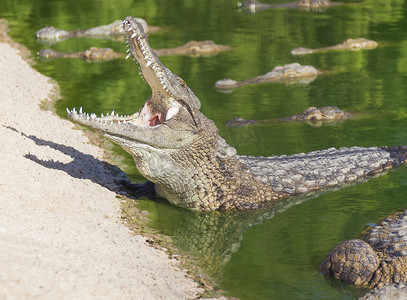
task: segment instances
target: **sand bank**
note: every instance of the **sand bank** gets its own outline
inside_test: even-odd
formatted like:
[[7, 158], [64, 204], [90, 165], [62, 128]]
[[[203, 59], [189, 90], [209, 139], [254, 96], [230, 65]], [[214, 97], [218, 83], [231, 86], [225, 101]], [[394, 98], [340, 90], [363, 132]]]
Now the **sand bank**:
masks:
[[49, 79], [36, 71], [20, 56], [23, 47], [8, 39], [6, 22], [1, 22], [0, 35], [0, 239], [0, 299], [194, 299], [200, 291], [196, 284], [181, 271], [176, 260], [169, 259], [165, 253], [147, 245], [144, 237], [132, 235], [120, 219], [120, 203], [116, 196], [117, 187], [110, 170], [103, 161], [104, 152], [91, 144], [81, 131], [73, 129], [73, 124], [49, 111], [39, 109], [41, 102], [50, 98], [57, 87]]

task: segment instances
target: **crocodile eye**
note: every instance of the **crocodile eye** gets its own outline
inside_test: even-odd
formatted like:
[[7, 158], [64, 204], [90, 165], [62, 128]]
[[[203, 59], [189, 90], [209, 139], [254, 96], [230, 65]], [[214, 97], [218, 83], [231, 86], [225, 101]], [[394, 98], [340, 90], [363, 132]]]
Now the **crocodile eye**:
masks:
[[184, 87], [186, 86], [186, 84], [184, 80], [180, 78], [178, 78], [179, 83]]

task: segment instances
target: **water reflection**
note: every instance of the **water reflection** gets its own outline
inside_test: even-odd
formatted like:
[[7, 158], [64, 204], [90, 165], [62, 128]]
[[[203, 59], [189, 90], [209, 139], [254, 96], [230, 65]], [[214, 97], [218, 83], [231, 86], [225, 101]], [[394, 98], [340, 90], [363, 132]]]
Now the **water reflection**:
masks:
[[276, 215], [281, 213], [291, 207], [315, 197], [317, 193], [307, 196], [293, 197], [276, 202], [272, 207], [263, 209], [244, 211], [233, 211], [211, 212], [207, 213], [201, 212], [187, 211], [184, 209], [174, 209], [160, 203], [156, 207], [157, 219], [159, 220], [155, 225], [160, 231], [173, 237], [174, 243], [182, 251], [193, 255], [193, 259], [205, 272], [211, 276], [218, 282], [223, 282], [224, 267], [231, 260], [232, 254], [239, 250], [241, 241], [246, 231], [250, 228], [272, 218]]

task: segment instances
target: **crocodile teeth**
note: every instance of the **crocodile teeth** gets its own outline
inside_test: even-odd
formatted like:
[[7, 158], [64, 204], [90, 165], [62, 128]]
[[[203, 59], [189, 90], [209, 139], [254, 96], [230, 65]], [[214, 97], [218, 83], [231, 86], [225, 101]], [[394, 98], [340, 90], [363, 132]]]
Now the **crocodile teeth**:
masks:
[[127, 30], [128, 32], [132, 30], [132, 27], [130, 25], [129, 28]]
[[131, 53], [128, 53], [126, 57], [127, 60], [131, 55]]
[[79, 114], [82, 114], [82, 107], [80, 107], [79, 110]]
[[146, 67], [149, 67], [152, 63], [153, 62], [149, 61], [146, 63]]

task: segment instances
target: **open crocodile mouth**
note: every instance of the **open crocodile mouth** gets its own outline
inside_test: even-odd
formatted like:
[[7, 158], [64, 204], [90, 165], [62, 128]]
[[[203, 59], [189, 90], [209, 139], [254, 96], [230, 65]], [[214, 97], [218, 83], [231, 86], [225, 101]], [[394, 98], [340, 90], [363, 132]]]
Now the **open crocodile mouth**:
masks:
[[82, 107], [77, 111], [74, 107], [71, 111], [67, 108], [68, 117], [84, 125], [88, 125], [97, 123], [104, 124], [109, 124], [126, 125], [140, 127], [154, 127], [162, 124], [169, 120], [177, 114], [181, 105], [176, 102], [168, 109], [165, 116], [158, 112], [154, 112], [151, 110], [150, 99], [148, 99], [142, 108], [137, 112], [132, 115], [128, 116], [119, 115], [113, 111], [105, 115], [101, 114], [99, 118], [95, 113], [88, 114], [90, 113], [83, 112]]
[[147, 37], [142, 27], [136, 20], [131, 17], [127, 17], [123, 20], [121, 31], [127, 35], [128, 54], [126, 58], [133, 56], [140, 66], [141, 74], [152, 90], [152, 96], [148, 99], [140, 110], [132, 115], [128, 116], [120, 116], [114, 112], [98, 117], [95, 113], [90, 114], [84, 113], [81, 108], [77, 112], [75, 109], [71, 110], [67, 109], [69, 118], [84, 125], [107, 124], [125, 124], [140, 127], [154, 127], [160, 125], [169, 120], [177, 114], [181, 106], [180, 102], [176, 100], [174, 95], [177, 94], [177, 88], [170, 82], [175, 82], [175, 85], [181, 85], [185, 88], [185, 82], [177, 76], [173, 74], [162, 65], [157, 56], [151, 48], [148, 43]]

